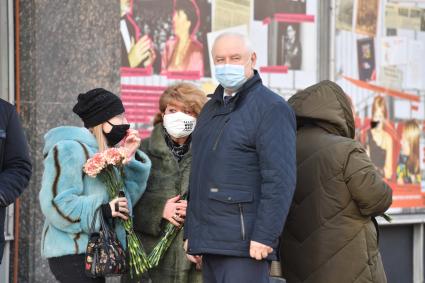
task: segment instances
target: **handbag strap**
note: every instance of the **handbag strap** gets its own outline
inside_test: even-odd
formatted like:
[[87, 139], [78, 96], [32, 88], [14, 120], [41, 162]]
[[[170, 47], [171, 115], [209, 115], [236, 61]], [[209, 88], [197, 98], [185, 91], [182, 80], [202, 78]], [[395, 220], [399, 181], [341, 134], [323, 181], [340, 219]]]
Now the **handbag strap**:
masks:
[[101, 207], [100, 207], [95, 210], [89, 232], [91, 233], [89, 234], [96, 233], [96, 228], [95, 230], [96, 224], [97, 215], [99, 215], [100, 229], [101, 230], [103, 230], [103, 236], [107, 242], [109, 240], [109, 236], [111, 232], [111, 229], [105, 219], [104, 215], [103, 215]]
[[100, 229], [104, 231], [103, 235], [106, 241], [110, 240], [109, 239], [109, 235], [110, 231], [109, 225], [106, 223], [105, 218], [102, 212], [102, 210], [101, 209], [99, 213], [100, 215], [100, 224], [101, 228]]
[[[89, 233], [91, 234], [96, 232], [96, 220], [99, 213], [101, 213], [101, 207], [98, 207], [95, 211], [93, 215], [93, 217], [90, 227]], [[103, 218], [102, 216], [101, 218]]]

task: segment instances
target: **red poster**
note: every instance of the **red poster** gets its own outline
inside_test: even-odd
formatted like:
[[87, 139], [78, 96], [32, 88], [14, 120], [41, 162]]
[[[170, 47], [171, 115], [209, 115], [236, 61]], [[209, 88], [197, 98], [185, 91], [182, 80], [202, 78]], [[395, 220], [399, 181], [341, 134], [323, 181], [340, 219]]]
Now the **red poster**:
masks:
[[149, 86], [121, 85], [122, 89], [122, 98], [126, 112], [126, 117], [130, 123], [133, 123], [139, 131], [142, 138], [148, 137], [152, 128], [153, 117], [158, 113], [159, 104], [159, 98], [162, 93], [166, 87]]
[[159, 98], [167, 86], [174, 80], [199, 80], [206, 76], [210, 76], [209, 60], [206, 39], [207, 33], [211, 31], [211, 3], [207, 0], [163, 0], [159, 1], [145, 0], [120, 0], [120, 25], [122, 62], [121, 67], [121, 92], [127, 118], [132, 125], [140, 131], [142, 138], [148, 137], [153, 127], [153, 119], [159, 110]]
[[[356, 129], [357, 137], [364, 146], [376, 169], [393, 191], [393, 203], [390, 211], [395, 213], [416, 212], [425, 212], [425, 193], [421, 188], [422, 179], [421, 168], [421, 133], [423, 129], [422, 123], [415, 119], [391, 119], [389, 109], [389, 97], [393, 97], [411, 102], [411, 111], [418, 111], [417, 101], [419, 101], [419, 97], [411, 94], [385, 88], [349, 78], [345, 78], [357, 86], [363, 89], [371, 90], [376, 92], [370, 103], [363, 106], [367, 110], [361, 109], [353, 109], [356, 113]], [[364, 117], [360, 117], [358, 113], [367, 113]]]

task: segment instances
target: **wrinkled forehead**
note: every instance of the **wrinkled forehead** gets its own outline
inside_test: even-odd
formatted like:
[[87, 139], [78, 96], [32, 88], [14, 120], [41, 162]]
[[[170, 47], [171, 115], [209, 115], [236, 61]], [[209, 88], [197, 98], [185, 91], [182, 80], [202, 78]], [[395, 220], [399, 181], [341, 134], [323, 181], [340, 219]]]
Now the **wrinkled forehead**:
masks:
[[229, 36], [224, 36], [216, 40], [213, 46], [212, 51], [212, 55], [215, 56], [220, 57], [224, 57], [234, 55], [244, 55], [249, 54], [249, 51], [243, 38], [233, 35], [227, 35]]

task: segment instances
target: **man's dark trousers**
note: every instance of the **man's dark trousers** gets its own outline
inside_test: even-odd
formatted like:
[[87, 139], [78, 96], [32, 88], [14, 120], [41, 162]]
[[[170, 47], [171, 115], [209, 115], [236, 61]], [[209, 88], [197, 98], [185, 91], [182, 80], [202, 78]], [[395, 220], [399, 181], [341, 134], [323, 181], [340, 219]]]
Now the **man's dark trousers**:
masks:
[[258, 261], [251, 258], [237, 257], [217, 255], [205, 254], [203, 258], [202, 270], [203, 274], [203, 282], [206, 283], [269, 283], [269, 264], [267, 260]]

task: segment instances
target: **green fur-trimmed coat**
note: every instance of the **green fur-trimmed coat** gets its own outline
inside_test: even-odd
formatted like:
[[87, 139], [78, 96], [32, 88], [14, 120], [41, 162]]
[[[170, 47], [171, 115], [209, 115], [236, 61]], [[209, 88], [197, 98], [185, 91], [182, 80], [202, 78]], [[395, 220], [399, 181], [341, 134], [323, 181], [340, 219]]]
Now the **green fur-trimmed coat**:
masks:
[[[191, 152], [186, 153], [180, 163], [176, 160], [165, 142], [164, 132], [162, 124], [158, 124], [153, 131], [151, 137], [142, 142], [141, 149], [148, 155], [152, 162], [152, 167], [146, 190], [143, 196], [136, 205], [134, 209], [135, 217], [135, 227], [136, 231], [141, 237], [142, 242], [146, 251], [150, 252], [155, 244], [160, 240], [166, 221], [162, 217], [163, 208], [167, 200], [178, 195], [182, 195], [187, 192], [188, 188], [191, 162]], [[195, 266], [187, 260], [185, 252], [183, 249], [183, 230], [181, 230], [156, 269], [149, 271], [149, 275], [153, 283], [191, 283], [202, 282], [202, 277], [201, 272], [195, 270]], [[125, 279], [124, 282], [131, 282], [131, 280]]]

